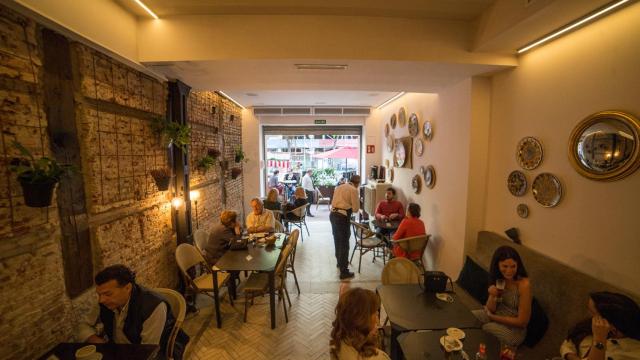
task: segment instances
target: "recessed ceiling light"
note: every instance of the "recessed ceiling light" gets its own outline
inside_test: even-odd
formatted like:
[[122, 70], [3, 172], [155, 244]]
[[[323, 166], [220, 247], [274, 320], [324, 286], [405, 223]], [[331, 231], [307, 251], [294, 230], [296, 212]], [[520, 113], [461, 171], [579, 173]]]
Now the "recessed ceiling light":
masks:
[[255, 93], [245, 93], [246, 96], [255, 97], [256, 97], [259, 95]]
[[343, 64], [294, 64], [295, 67], [299, 70], [346, 70], [348, 66], [349, 65]]

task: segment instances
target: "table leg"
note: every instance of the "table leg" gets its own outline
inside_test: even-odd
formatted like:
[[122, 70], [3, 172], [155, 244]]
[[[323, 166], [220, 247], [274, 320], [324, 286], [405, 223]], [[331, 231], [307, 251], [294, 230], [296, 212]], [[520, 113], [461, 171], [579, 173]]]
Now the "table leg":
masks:
[[269, 271], [270, 304], [271, 325], [271, 329], [275, 329], [276, 318], [275, 299], [275, 271], [271, 271], [270, 273]]
[[216, 317], [217, 325], [218, 328], [221, 328], [221, 317], [220, 313], [219, 294], [219, 286], [217, 278], [217, 271], [214, 270], [212, 274], [213, 283], [214, 295], [214, 301]]
[[398, 336], [400, 335], [400, 331], [392, 324], [391, 325], [390, 348], [390, 356], [392, 360], [401, 360], [403, 359], [403, 355], [398, 341]]
[[228, 284], [228, 288], [230, 296], [235, 300], [237, 299], [236, 282], [235, 283], [236, 278], [239, 278], [239, 272], [233, 271], [230, 274], [230, 278]]

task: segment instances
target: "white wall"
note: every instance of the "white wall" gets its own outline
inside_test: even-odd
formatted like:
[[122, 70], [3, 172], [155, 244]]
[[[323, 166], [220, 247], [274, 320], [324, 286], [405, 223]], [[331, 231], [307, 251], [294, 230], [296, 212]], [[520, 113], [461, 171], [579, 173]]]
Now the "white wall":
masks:
[[[515, 70], [496, 75], [493, 79], [487, 203], [485, 228], [501, 233], [511, 226], [518, 227], [524, 244], [571, 266], [603, 280], [640, 294], [640, 227], [638, 223], [638, 205], [640, 201], [640, 171], [622, 180], [611, 182], [598, 182], [581, 177], [569, 163], [567, 150], [570, 133], [577, 123], [592, 113], [612, 109], [622, 110], [640, 117], [640, 48], [638, 40], [640, 36], [640, 3], [636, 3], [575, 32], [522, 56], [520, 66]], [[524, 136], [534, 136], [543, 143], [544, 158], [540, 168], [525, 172], [530, 183], [540, 172], [551, 172], [559, 178], [563, 186], [563, 198], [556, 208], [543, 208], [532, 198], [531, 187], [523, 198], [513, 197], [506, 188], [506, 178], [510, 171], [519, 169], [514, 156], [517, 142]], [[530, 209], [529, 219], [521, 219], [516, 214], [517, 203], [526, 203]]]

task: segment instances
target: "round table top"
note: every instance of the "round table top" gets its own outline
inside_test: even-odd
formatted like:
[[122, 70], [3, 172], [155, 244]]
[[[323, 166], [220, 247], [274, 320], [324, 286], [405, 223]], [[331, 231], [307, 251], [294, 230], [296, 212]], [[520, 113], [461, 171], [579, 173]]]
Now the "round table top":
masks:
[[398, 228], [401, 221], [399, 220], [382, 221], [375, 219], [377, 220], [373, 220], [373, 224], [378, 227], [382, 229], [391, 230], [395, 230]]
[[288, 184], [295, 184], [299, 181], [295, 180], [284, 180], [280, 182], [283, 182], [281, 183]]

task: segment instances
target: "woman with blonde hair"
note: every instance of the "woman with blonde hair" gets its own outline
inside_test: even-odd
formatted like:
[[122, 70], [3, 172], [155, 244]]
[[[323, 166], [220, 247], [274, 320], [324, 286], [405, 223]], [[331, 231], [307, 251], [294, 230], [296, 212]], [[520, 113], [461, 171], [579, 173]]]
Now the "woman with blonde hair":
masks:
[[378, 297], [373, 291], [360, 288], [354, 288], [346, 291], [340, 296], [336, 309], [336, 318], [333, 322], [330, 344], [331, 358], [335, 360], [354, 360], [358, 359], [373, 360], [390, 360], [389, 356], [378, 348], [379, 342], [377, 329], [378, 321], [378, 311], [380, 307], [380, 301]]
[[271, 210], [281, 211], [281, 204], [278, 200], [278, 198], [279, 194], [277, 189], [272, 187], [268, 193], [266, 200], [263, 202], [264, 208]]
[[285, 220], [285, 224], [289, 220], [293, 220], [295, 221], [300, 219], [298, 216], [290, 212], [292, 210], [302, 206], [307, 205], [307, 197], [304, 188], [298, 186], [295, 191], [294, 195], [294, 199], [292, 203], [286, 204], [284, 209], [286, 213]]

